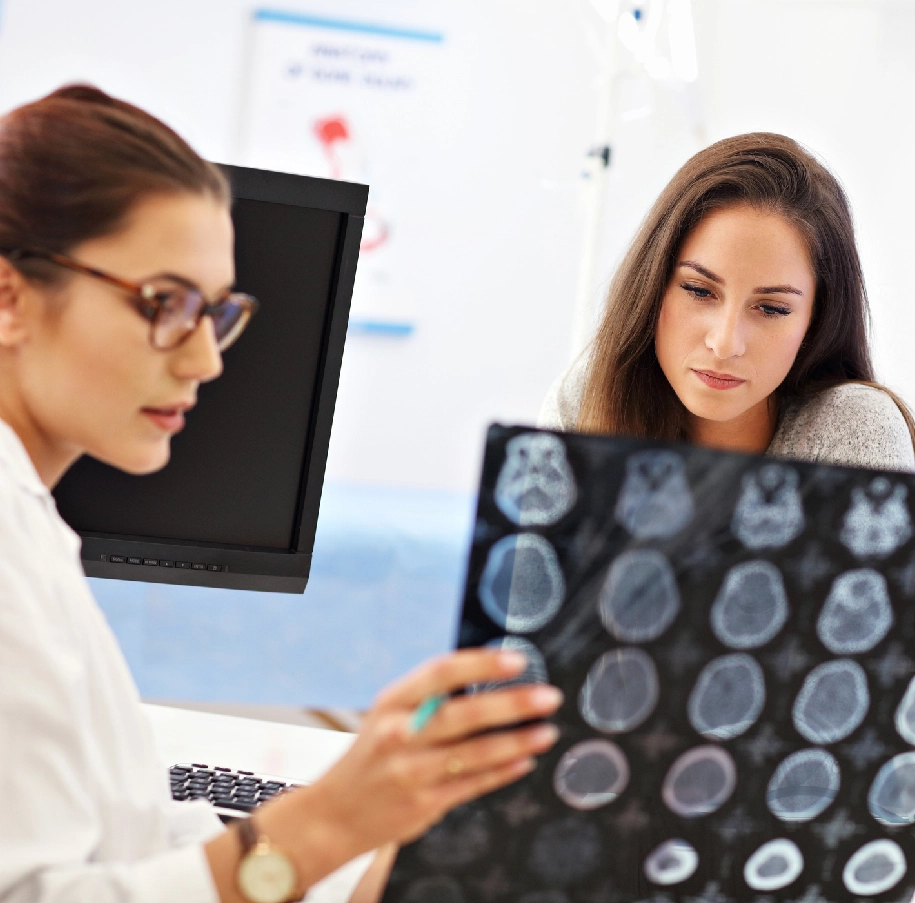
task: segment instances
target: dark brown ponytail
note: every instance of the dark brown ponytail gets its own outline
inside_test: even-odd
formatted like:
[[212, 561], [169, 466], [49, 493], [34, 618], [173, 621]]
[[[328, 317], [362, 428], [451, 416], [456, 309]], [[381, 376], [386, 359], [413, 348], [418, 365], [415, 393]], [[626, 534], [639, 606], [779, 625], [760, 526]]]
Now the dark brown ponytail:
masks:
[[[218, 168], [202, 159], [179, 135], [155, 117], [134, 106], [87, 85], [66, 86], [37, 101], [15, 109], [0, 120], [0, 249], [29, 248], [65, 253], [78, 244], [116, 231], [139, 199], [158, 193], [190, 193], [208, 195], [222, 203], [229, 203], [229, 185]], [[16, 266], [32, 277], [47, 279], [61, 276], [60, 268], [43, 268], [41, 261], [24, 261]]]

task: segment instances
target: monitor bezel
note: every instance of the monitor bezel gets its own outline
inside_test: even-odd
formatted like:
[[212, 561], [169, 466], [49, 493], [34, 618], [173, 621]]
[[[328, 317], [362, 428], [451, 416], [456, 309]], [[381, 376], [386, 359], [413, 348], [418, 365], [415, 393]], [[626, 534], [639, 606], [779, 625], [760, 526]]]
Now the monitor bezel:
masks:
[[341, 218], [329, 312], [326, 318], [311, 424], [311, 444], [303, 462], [300, 494], [296, 508], [296, 529], [291, 550], [270, 550], [194, 542], [186, 542], [78, 531], [82, 539], [82, 561], [86, 576], [149, 582], [289, 593], [304, 593], [309, 574], [332, 424], [369, 188], [365, 185], [221, 164], [231, 183], [233, 198], [293, 205], [339, 213]]

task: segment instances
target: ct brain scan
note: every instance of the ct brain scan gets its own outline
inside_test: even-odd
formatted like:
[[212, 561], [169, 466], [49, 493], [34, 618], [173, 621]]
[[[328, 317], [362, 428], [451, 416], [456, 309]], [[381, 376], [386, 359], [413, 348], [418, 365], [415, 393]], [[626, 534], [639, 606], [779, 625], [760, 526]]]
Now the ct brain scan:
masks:
[[[510, 786], [461, 807], [398, 855], [383, 903], [909, 903], [915, 893], [915, 539], [912, 523], [915, 476], [805, 464], [636, 440], [493, 426], [489, 432], [460, 626], [460, 645], [522, 649], [529, 667], [514, 683], [554, 682], [566, 698], [554, 719], [561, 738], [530, 775]], [[504, 685], [469, 687], [478, 694]]]

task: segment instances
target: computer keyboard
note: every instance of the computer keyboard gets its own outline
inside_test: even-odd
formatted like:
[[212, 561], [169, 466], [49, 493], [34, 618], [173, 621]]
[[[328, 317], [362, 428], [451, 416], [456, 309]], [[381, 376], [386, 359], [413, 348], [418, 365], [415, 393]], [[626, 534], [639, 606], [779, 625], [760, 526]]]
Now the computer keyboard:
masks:
[[278, 777], [222, 767], [210, 767], [204, 764], [174, 764], [170, 769], [171, 792], [173, 799], [181, 801], [197, 799], [205, 799], [212, 803], [220, 817], [224, 820], [248, 816], [257, 806], [279, 794], [302, 785], [285, 781]]

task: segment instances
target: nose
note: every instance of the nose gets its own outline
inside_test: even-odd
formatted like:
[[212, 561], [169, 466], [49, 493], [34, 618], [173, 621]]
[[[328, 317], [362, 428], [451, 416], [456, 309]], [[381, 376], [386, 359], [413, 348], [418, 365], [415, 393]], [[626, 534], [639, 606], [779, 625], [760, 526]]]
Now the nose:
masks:
[[708, 329], [705, 343], [707, 348], [714, 353], [719, 360], [725, 360], [743, 355], [746, 349], [743, 324], [740, 310], [726, 305], [714, 313], [714, 318]]
[[198, 325], [185, 341], [172, 351], [173, 357], [172, 369], [174, 375], [183, 380], [193, 380], [200, 383], [211, 381], [219, 376], [223, 371], [223, 362], [216, 338], [214, 325], [211, 317], [205, 315]]

